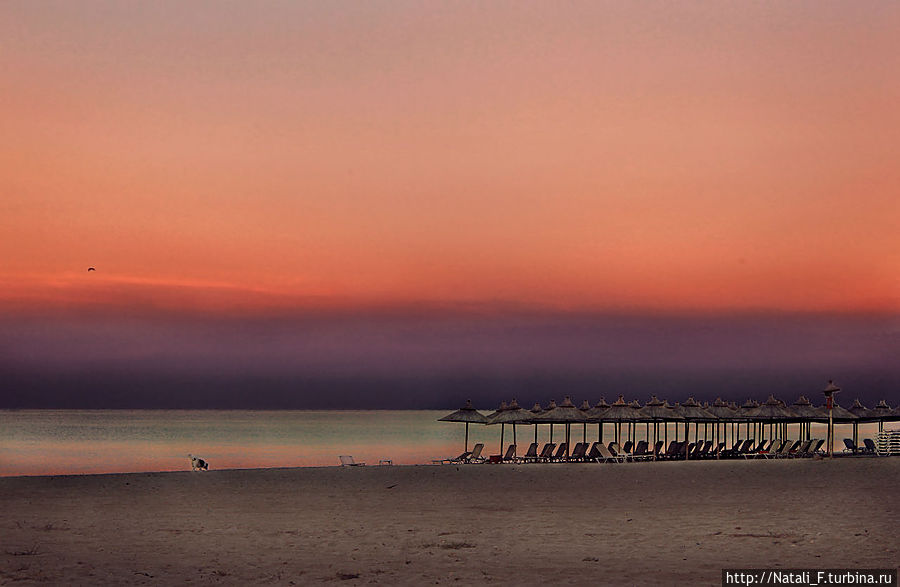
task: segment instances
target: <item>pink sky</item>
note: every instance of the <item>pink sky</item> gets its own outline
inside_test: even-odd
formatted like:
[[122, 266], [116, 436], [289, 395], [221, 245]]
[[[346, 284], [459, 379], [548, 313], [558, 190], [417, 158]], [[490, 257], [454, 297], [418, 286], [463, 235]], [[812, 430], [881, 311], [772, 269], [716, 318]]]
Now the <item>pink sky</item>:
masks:
[[784, 310], [862, 312], [900, 311], [900, 166], [896, 165], [900, 139], [900, 9], [896, 3], [416, 3], [412, 2], [126, 3], [18, 2], [0, 6], [0, 128], [5, 139], [0, 143], [0, 308], [12, 310], [91, 305], [238, 309], [447, 302], [498, 302], [581, 310]]

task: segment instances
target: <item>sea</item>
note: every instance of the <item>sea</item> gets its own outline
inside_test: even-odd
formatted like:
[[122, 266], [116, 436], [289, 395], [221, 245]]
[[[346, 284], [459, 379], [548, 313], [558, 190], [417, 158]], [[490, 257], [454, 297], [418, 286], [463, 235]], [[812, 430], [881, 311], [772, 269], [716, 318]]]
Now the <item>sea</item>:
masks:
[[[391, 464], [429, 464], [436, 460], [458, 456], [465, 448], [465, 424], [439, 421], [449, 410], [364, 411], [112, 410], [0, 410], [0, 476], [64, 475], [189, 470], [191, 454], [206, 460], [212, 469], [240, 469], [290, 467], [339, 466], [341, 454], [368, 465]], [[513, 442], [514, 435], [521, 454], [531, 441], [548, 442], [551, 426], [518, 425], [514, 433], [511, 425], [469, 425], [468, 449], [476, 443], [485, 443], [484, 456], [501, 453], [501, 433], [504, 448]], [[599, 440], [598, 424], [571, 425], [571, 442]], [[852, 436], [851, 425], [837, 425], [835, 449], [843, 449], [842, 438]], [[878, 424], [860, 424], [860, 438], [874, 436]], [[559, 443], [564, 436], [564, 425], [554, 425], [553, 440]], [[813, 424], [812, 437], [824, 438], [824, 425]], [[639, 440], [646, 437], [647, 427], [638, 423], [634, 436]], [[604, 442], [613, 439], [612, 423], [604, 426]], [[675, 438], [675, 424], [667, 432], [669, 440]], [[788, 429], [796, 436], [796, 425]]]

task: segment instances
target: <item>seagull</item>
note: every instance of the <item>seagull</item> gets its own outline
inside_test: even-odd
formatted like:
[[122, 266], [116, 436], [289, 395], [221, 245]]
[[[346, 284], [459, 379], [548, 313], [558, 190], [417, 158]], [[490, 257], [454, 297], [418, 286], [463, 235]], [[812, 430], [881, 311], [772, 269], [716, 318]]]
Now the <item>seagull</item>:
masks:
[[95, 271], [96, 271], [95, 267], [92, 266], [87, 269], [88, 272]]

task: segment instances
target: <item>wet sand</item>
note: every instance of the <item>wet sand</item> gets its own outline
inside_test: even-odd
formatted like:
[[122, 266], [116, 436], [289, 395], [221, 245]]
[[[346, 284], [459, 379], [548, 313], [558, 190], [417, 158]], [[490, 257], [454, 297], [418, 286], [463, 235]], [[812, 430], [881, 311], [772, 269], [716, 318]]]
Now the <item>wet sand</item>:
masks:
[[900, 458], [844, 458], [832, 460], [745, 461], [600, 464], [413, 466], [247, 470], [0, 479], [0, 537], [0, 583], [107, 584], [165, 585], [174, 583], [299, 585], [321, 582], [403, 584], [719, 584], [722, 567], [897, 567], [900, 562], [900, 492]]

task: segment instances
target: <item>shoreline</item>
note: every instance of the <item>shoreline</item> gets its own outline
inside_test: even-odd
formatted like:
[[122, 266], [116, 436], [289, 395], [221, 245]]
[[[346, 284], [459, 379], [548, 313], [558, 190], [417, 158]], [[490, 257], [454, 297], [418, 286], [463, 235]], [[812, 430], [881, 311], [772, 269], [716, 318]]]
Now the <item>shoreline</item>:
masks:
[[350, 584], [494, 583], [501, 584], [719, 584], [721, 568], [775, 567], [788, 568], [896, 568], [900, 559], [900, 547], [894, 539], [900, 519], [900, 501], [893, 484], [900, 476], [900, 459], [670, 461], [653, 464], [572, 464], [568, 466], [507, 465], [503, 466], [409, 465], [350, 467], [309, 467], [0, 478], [0, 491], [6, 506], [0, 514], [6, 551], [0, 554], [0, 582], [41, 581], [75, 584], [182, 582], [202, 579], [222, 584], [282, 584], [345, 580]]

